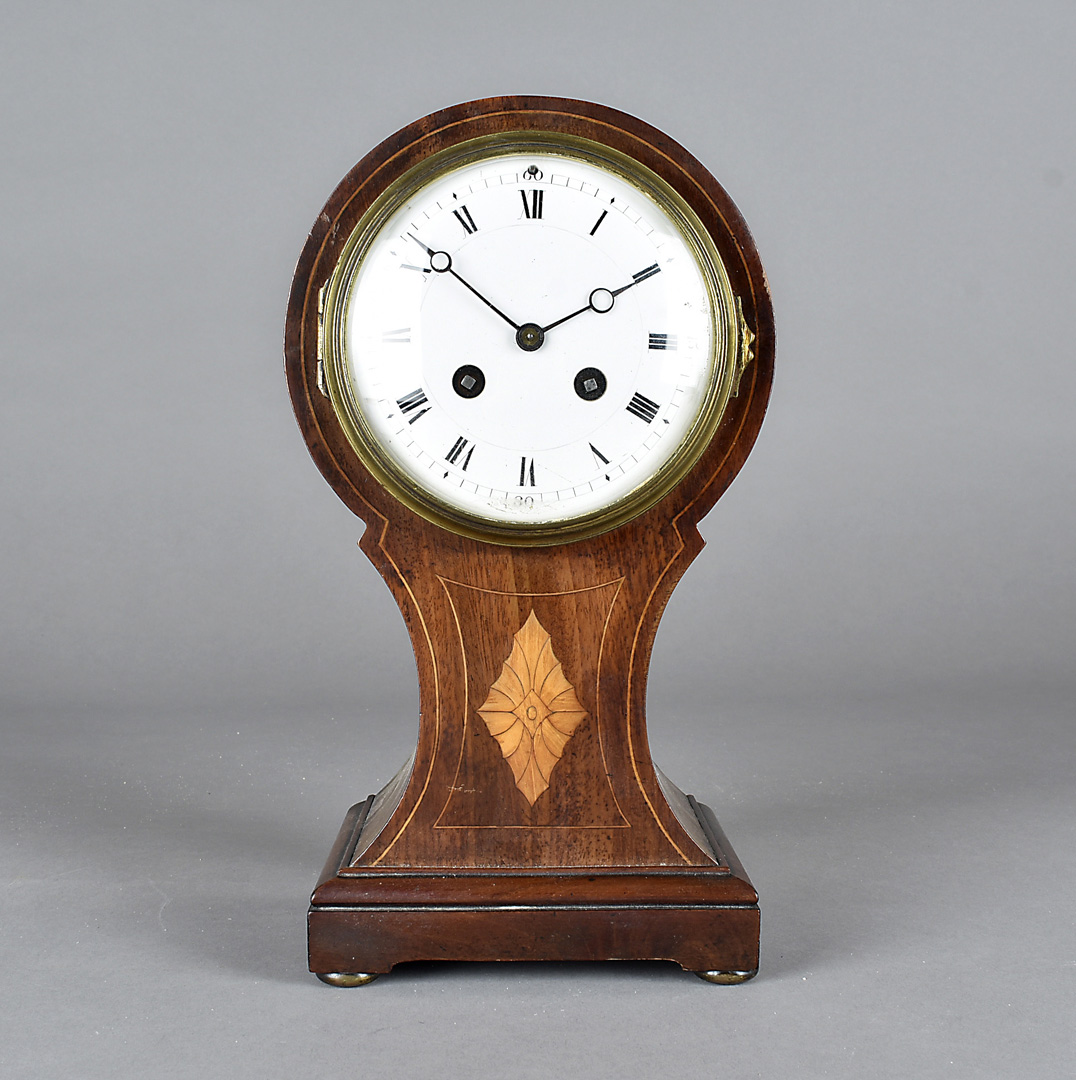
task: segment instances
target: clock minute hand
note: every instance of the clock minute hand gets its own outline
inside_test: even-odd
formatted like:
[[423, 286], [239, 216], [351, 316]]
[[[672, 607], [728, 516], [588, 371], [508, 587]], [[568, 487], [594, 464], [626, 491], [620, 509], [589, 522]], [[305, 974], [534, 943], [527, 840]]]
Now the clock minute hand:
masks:
[[520, 331], [520, 326], [498, 308], [460, 275], [453, 268], [451, 255], [444, 251], [437, 251], [429, 247], [412, 234], [407, 234], [426, 251], [430, 259], [431, 270], [440, 274], [449, 273], [506, 322], [516, 331]]
[[[521, 327], [492, 303], [453, 269], [450, 262], [445, 271], [439, 272], [448, 272], [454, 277], [514, 329], [518, 332]], [[444, 255], [448, 258], [447, 253], [441, 252], [434, 254]], [[433, 265], [433, 269], [437, 272], [437, 267]]]
[[546, 333], [550, 330], [591, 309], [600, 315], [606, 313], [613, 309], [615, 298], [627, 290], [660, 272], [660, 266], [656, 263], [631, 276], [633, 280], [627, 284], [615, 290], [600, 288], [593, 290], [589, 297], [587, 305], [553, 322], [542, 328], [542, 334]]

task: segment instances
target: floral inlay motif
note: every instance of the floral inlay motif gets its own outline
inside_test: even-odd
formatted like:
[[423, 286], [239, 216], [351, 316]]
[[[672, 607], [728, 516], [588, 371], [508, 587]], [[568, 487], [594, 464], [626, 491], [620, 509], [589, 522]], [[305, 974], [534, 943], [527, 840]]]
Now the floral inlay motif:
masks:
[[542, 626], [532, 610], [525, 623], [514, 636], [512, 650], [479, 713], [512, 770], [517, 787], [532, 806], [549, 785], [549, 776], [563, 754], [567, 742], [587, 715], [553, 651], [550, 635]]

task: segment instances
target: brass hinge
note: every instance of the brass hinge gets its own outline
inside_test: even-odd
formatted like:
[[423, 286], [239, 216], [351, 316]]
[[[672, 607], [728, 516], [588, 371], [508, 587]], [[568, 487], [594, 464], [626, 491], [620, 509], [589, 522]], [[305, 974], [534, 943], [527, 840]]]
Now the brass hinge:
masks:
[[756, 336], [748, 326], [743, 312], [742, 299], [737, 296], [737, 309], [739, 340], [740, 344], [737, 362], [737, 367], [733, 377], [731, 395], [734, 397], [738, 396], [741, 379], [748, 365], [755, 356], [752, 346]]
[[330, 397], [325, 378], [324, 357], [324, 310], [325, 288], [321, 287], [318, 292], [317, 311], [316, 366], [316, 377], [318, 389], [326, 399]]

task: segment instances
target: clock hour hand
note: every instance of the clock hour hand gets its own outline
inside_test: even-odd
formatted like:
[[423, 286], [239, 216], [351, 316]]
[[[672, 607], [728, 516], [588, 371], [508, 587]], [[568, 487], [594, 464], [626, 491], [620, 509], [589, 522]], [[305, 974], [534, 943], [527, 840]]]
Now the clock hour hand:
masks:
[[604, 288], [598, 288], [591, 292], [587, 305], [553, 322], [542, 328], [543, 334], [554, 328], [587, 311], [592, 310], [600, 314], [605, 313], [612, 309], [616, 293]]
[[656, 263], [631, 276], [633, 280], [627, 284], [615, 290], [600, 288], [593, 290], [589, 296], [587, 305], [542, 328], [542, 333], [546, 334], [550, 330], [587, 311], [594, 311], [600, 314], [608, 313], [614, 306], [615, 298], [627, 290], [655, 275], [660, 271], [660, 267]]
[[463, 285], [514, 329], [518, 332], [521, 327], [507, 316], [460, 275], [453, 268], [451, 255], [445, 251], [437, 251], [429, 247], [412, 234], [408, 232], [408, 236], [423, 248], [429, 256], [431, 269], [435, 272], [441, 274], [448, 273]]

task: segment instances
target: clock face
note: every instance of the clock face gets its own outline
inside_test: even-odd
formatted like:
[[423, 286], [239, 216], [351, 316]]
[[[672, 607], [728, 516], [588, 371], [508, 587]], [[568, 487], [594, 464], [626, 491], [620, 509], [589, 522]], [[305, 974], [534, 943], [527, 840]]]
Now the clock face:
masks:
[[480, 149], [465, 148], [395, 184], [358, 224], [327, 286], [324, 301], [324, 375], [333, 404], [357, 452], [399, 498], [433, 520], [493, 538], [554, 543], [559, 536], [611, 527], [656, 501], [696, 458], [713, 432], [728, 398], [737, 338], [731, 291], [717, 251], [693, 215], [652, 173], [579, 146], [540, 141], [506, 146], [503, 141]]

